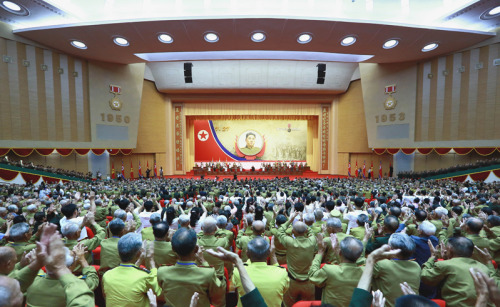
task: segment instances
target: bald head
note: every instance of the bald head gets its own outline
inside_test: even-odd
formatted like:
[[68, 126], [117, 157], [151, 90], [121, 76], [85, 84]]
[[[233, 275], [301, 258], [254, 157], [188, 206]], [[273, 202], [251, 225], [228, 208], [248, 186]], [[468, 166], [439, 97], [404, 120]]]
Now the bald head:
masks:
[[293, 232], [294, 232], [296, 236], [303, 236], [307, 232], [307, 228], [308, 229], [306, 224], [302, 222], [298, 221], [299, 222], [295, 222], [293, 226]]
[[11, 247], [7, 247], [3, 246], [5, 247], [0, 247], [0, 274], [4, 275], [8, 275], [12, 272], [17, 261], [17, 256], [15, 250]]
[[254, 221], [252, 225], [253, 233], [256, 235], [261, 235], [265, 230], [265, 224], [260, 220], [256, 220], [258, 221]]
[[248, 243], [247, 250], [247, 254], [251, 261], [254, 262], [266, 262], [269, 255], [270, 248], [270, 244], [269, 243], [265, 238], [261, 237], [256, 237], [256, 238], [252, 240]]
[[4, 276], [0, 276], [0, 307], [18, 307], [22, 306], [23, 299], [23, 295], [20, 289], [19, 283], [17, 280]]

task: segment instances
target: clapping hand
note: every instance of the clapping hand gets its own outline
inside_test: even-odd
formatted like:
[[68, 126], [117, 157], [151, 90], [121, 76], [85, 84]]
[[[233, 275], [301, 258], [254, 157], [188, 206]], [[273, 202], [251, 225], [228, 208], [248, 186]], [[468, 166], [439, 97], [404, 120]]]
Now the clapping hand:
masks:
[[224, 261], [234, 263], [232, 264], [237, 264], [237, 262], [241, 260], [237, 254], [232, 252], [228, 251], [222, 247], [218, 247], [217, 249], [218, 251], [217, 252], [212, 249], [207, 250], [206, 252], [211, 255]]

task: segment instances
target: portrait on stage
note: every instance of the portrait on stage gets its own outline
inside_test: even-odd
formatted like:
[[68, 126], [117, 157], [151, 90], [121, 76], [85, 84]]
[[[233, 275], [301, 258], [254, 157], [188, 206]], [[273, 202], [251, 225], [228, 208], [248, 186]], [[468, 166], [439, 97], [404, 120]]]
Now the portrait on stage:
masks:
[[308, 120], [194, 120], [195, 161], [224, 161], [306, 161], [308, 139], [313, 138], [311, 129], [308, 129]]
[[253, 130], [249, 130], [244, 132], [240, 135], [236, 137], [235, 154], [239, 157], [243, 157], [247, 160], [253, 160], [259, 158], [263, 156], [265, 152], [265, 138], [263, 137], [257, 132]]

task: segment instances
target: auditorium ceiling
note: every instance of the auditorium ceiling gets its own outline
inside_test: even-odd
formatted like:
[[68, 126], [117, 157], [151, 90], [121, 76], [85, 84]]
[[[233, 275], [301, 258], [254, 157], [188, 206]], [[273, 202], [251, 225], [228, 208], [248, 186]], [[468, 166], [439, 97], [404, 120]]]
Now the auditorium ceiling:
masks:
[[[500, 23], [500, 1], [493, 0], [272, 0], [241, 1], [237, 0], [15, 0], [8, 1], [0, 0], [0, 20], [10, 25], [15, 34], [62, 52], [87, 59], [117, 63], [126, 63], [233, 59], [240, 60], [311, 60], [315, 61], [391, 63], [410, 61], [418, 61], [464, 49], [494, 37]], [[423, 52], [423, 48], [429, 45], [430, 51]], [[383, 47], [388, 42], [391, 48]]]

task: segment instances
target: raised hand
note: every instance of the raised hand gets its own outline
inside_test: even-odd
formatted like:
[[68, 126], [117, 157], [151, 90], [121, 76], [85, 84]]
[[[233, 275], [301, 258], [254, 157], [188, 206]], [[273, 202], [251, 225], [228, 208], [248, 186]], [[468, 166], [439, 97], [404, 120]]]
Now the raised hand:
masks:
[[240, 260], [239, 256], [235, 253], [228, 251], [222, 247], [218, 247], [217, 249], [218, 251], [217, 252], [212, 249], [207, 250], [206, 252], [211, 255], [225, 261], [235, 264]]
[[414, 295], [416, 294], [413, 290], [407, 283], [408, 282], [402, 282], [404, 283], [400, 283], [400, 287], [404, 295]]
[[376, 262], [380, 260], [392, 258], [398, 255], [401, 251], [400, 249], [392, 250], [391, 249], [389, 245], [386, 244], [381, 247], [375, 250], [369, 255], [367, 259], [371, 259], [371, 260]]
[[196, 260], [201, 264], [205, 262], [204, 255], [203, 257], [203, 252], [205, 251], [203, 247], [202, 246], [198, 246], [198, 250], [195, 255]]
[[334, 253], [338, 255], [340, 251], [340, 246], [338, 238], [336, 234], [330, 234], [330, 236], [331, 246]]
[[372, 301], [372, 306], [375, 307], [384, 307], [386, 299], [384, 298], [383, 293], [379, 290], [375, 291], [372, 291], [373, 300]]
[[479, 253], [477, 253], [479, 257], [479, 261], [485, 265], [487, 265], [492, 262], [492, 257], [488, 250], [488, 248], [480, 249], [479, 247], [475, 246], [474, 245], [475, 250]]

